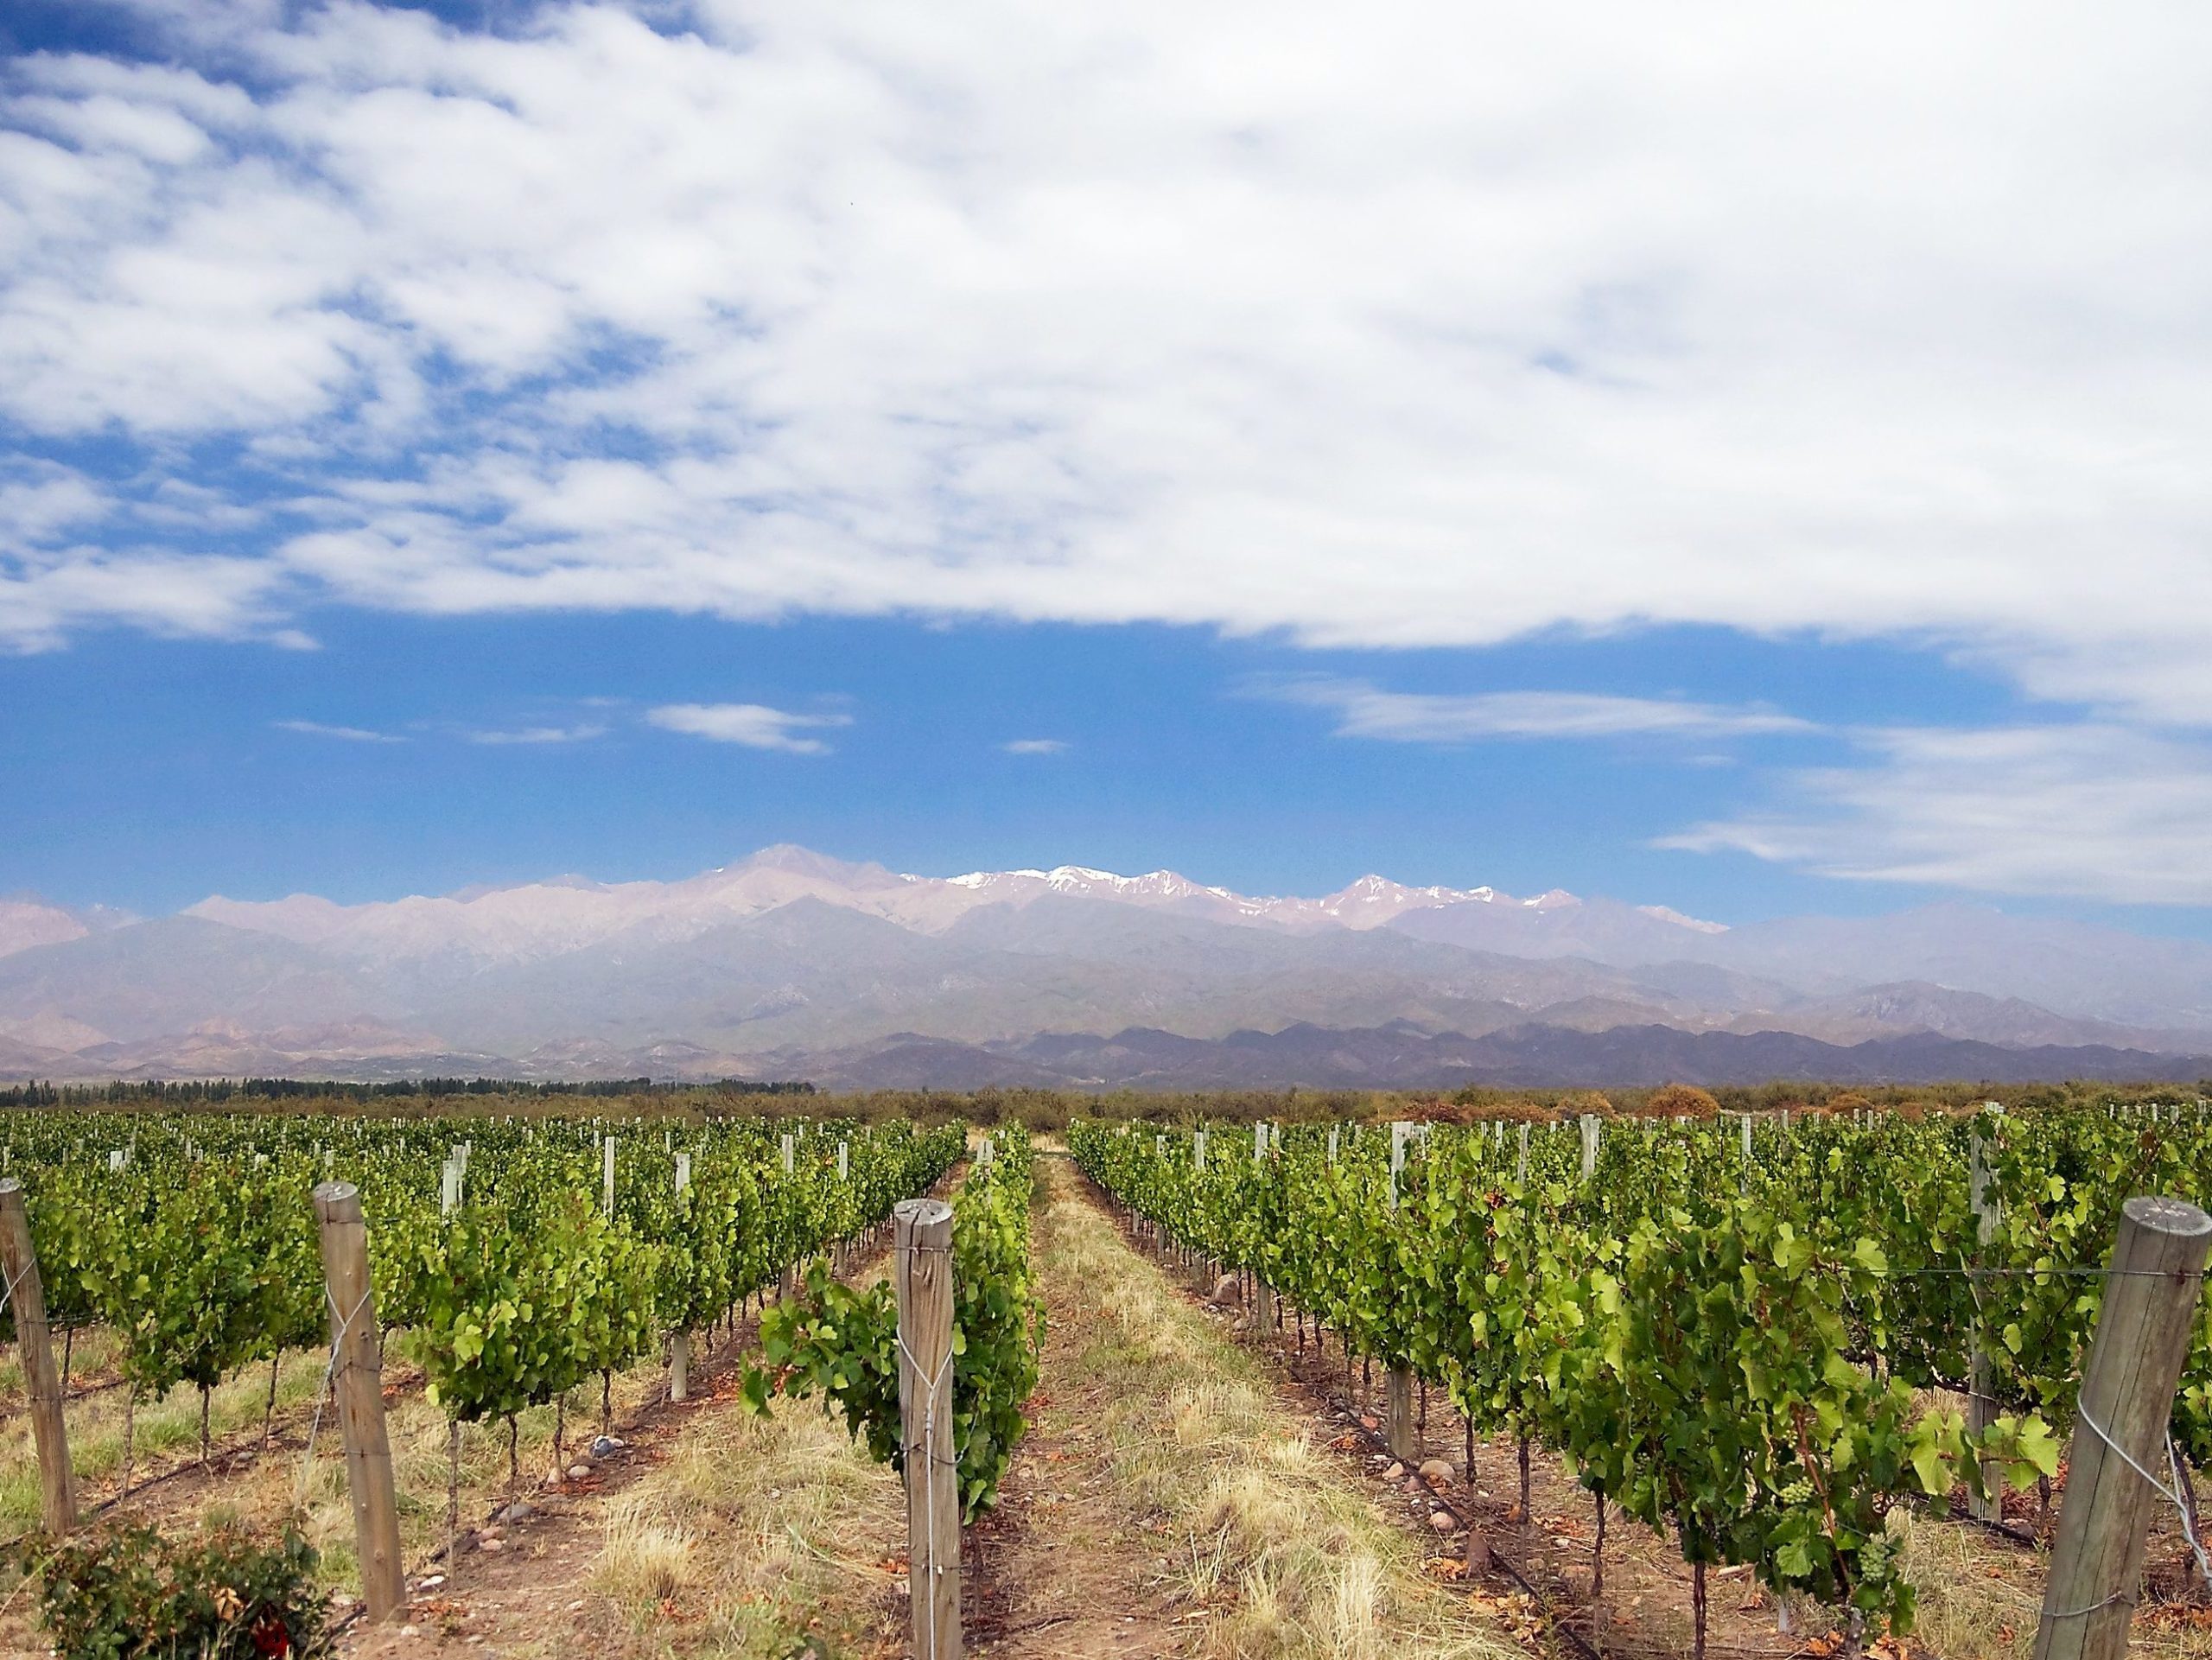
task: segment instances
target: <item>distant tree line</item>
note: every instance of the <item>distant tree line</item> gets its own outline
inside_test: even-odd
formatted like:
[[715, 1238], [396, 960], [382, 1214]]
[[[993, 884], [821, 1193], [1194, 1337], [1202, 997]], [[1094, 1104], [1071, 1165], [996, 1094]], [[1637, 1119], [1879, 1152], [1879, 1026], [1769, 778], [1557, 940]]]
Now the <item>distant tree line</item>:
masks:
[[441, 1116], [454, 1111], [562, 1116], [588, 1099], [597, 1116], [696, 1119], [769, 1116], [1025, 1125], [1033, 1131], [1057, 1132], [1078, 1119], [1136, 1120], [1166, 1127], [1265, 1119], [1277, 1123], [1570, 1119], [1583, 1114], [1701, 1117], [1718, 1112], [1840, 1112], [1869, 1108], [1916, 1115], [1962, 1110], [1989, 1100], [2016, 1109], [2069, 1103], [2193, 1101], [2212, 1095], [2212, 1083], [2113, 1084], [2088, 1079], [2027, 1084], [1961, 1081], [1916, 1085], [1841, 1084], [1798, 1079], [1707, 1090], [1681, 1084], [1612, 1090], [1463, 1087], [1452, 1091], [1292, 1088], [1172, 1092], [1123, 1089], [1092, 1091], [1022, 1087], [829, 1093], [805, 1081], [728, 1078], [709, 1084], [631, 1079], [544, 1083], [480, 1078], [342, 1083], [273, 1078], [71, 1085], [37, 1082], [0, 1090], [0, 1108], [105, 1108], [124, 1112], [213, 1106], [237, 1112], [309, 1113], [351, 1108], [392, 1116]]

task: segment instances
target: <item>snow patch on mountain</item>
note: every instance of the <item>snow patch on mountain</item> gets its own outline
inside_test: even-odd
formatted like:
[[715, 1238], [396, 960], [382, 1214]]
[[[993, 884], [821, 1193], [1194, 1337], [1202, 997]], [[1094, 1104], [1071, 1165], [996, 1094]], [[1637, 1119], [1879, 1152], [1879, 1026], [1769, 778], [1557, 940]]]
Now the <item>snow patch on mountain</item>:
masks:
[[[646, 944], [681, 942], [805, 898], [868, 914], [921, 933], [939, 933], [979, 906], [1065, 900], [1105, 901], [1166, 909], [1211, 920], [1294, 931], [1379, 928], [1411, 912], [1459, 906], [1513, 904], [1493, 887], [1409, 886], [1372, 873], [1320, 898], [1246, 895], [1161, 868], [1134, 876], [1076, 864], [931, 877], [841, 861], [798, 847], [780, 844], [684, 881], [606, 883], [571, 874], [512, 886], [471, 887], [454, 894], [346, 906], [308, 894], [261, 902], [213, 896], [189, 908], [188, 915], [293, 941], [371, 964], [442, 961], [491, 964], [554, 957], [624, 936]], [[1556, 890], [1527, 904], [1541, 909], [1580, 902]]]
[[1662, 906], [1640, 906], [1636, 908], [1641, 914], [1703, 934], [1713, 935], [1729, 932], [1728, 925], [1692, 917], [1669, 907]]

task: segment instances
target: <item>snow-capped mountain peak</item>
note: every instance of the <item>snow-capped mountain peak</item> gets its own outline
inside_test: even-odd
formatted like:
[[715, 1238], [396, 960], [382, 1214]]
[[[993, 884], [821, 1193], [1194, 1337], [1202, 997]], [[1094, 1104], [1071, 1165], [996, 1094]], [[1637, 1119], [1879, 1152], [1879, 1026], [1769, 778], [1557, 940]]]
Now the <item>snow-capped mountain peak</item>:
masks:
[[1079, 864], [970, 872], [944, 879], [847, 862], [796, 846], [779, 845], [684, 881], [605, 882], [572, 875], [447, 895], [347, 906], [305, 894], [258, 903], [213, 897], [190, 908], [189, 914], [229, 926], [280, 936], [370, 963], [437, 958], [486, 964], [556, 957], [616, 938], [664, 943], [693, 938], [802, 900], [861, 913], [922, 933], [939, 933], [982, 906], [1099, 901], [1166, 909], [1211, 920], [1297, 931], [1381, 928], [1409, 913], [1464, 906], [1520, 906], [1543, 912], [1581, 903], [1560, 890], [1517, 902], [1491, 887], [1411, 886], [1371, 872], [1320, 898], [1247, 895], [1161, 868], [1131, 876]]

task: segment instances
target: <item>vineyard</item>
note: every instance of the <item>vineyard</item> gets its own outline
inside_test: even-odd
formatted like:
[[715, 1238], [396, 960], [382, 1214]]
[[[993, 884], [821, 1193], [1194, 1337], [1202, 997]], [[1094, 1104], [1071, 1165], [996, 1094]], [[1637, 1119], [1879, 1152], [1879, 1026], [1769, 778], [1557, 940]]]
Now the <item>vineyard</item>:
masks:
[[[121, 1407], [120, 1453], [88, 1465], [90, 1512], [161, 1517], [160, 1485], [198, 1461], [191, 1505], [216, 1504], [253, 1463], [249, 1398], [262, 1390], [259, 1443], [288, 1450], [281, 1551], [262, 1570], [345, 1590], [365, 1573], [327, 1517], [359, 1469], [335, 1470], [347, 1339], [358, 1316], [381, 1335], [363, 1362], [401, 1423], [407, 1601], [454, 1609], [453, 1585], [539, 1502], [587, 1503], [621, 1465], [626, 1435], [678, 1433], [690, 1404], [709, 1466], [739, 1445], [768, 1463], [808, 1447], [810, 1474], [766, 1474], [738, 1554], [796, 1528], [812, 1487], [907, 1497], [865, 1523], [914, 1607], [912, 1651], [947, 1654], [921, 1606], [943, 1574], [957, 1645], [963, 1534], [1003, 1542], [1059, 1519], [1052, 1471], [1089, 1436], [1053, 1404], [1102, 1355], [1063, 1319], [1136, 1320], [1116, 1288], [1158, 1271], [1085, 1235], [1080, 1282], [1049, 1267], [1103, 1201], [1137, 1244], [1199, 1270], [1210, 1295], [1176, 1315], [1147, 1304], [1123, 1379], [1180, 1367], [1124, 1441], [1157, 1436], [1169, 1465], [1192, 1441], [1193, 1334], [1160, 1337], [1160, 1320], [1236, 1322], [1245, 1349], [1306, 1380], [1325, 1428], [1374, 1426], [1374, 1456], [1429, 1470], [1431, 1396], [1465, 1438], [1431, 1522], [1459, 1536], [1446, 1586], [1500, 1571], [1535, 1516], [1531, 1470], [1550, 1459], [1586, 1496], [1589, 1574], [1528, 1643], [1571, 1642], [1606, 1593], [1609, 1514], [1680, 1554], [1686, 1594], [1681, 1650], [1704, 1653], [1713, 1575], [1747, 1572], [1780, 1612], [1780, 1655], [1910, 1633], [1927, 1576], [1906, 1558], [1902, 1518], [2045, 1542], [2071, 1491], [2063, 1460], [2126, 1201], [2212, 1186], [2212, 1129], [2193, 1108], [2128, 1106], [1919, 1115], [1865, 1110], [1672, 1120], [1520, 1116], [1474, 1123], [1076, 1123], [1063, 1160], [1020, 1130], [793, 1118], [384, 1117], [32, 1110], [0, 1121], [0, 1173], [20, 1179], [65, 1401], [82, 1428], [97, 1390]], [[1232, 1620], [1294, 1594], [1267, 1578], [1281, 1542], [1247, 1519], [1243, 1576], [1179, 1593], [1145, 1652], [1418, 1652], [1457, 1653], [1402, 1546], [1376, 1543], [1378, 1600], [1353, 1638], [1256, 1639]], [[854, 1591], [844, 1555], [816, 1543], [754, 1580], [718, 1642], [637, 1651], [747, 1654], [778, 1597], [802, 1585], [885, 1654], [901, 1651], [882, 1576]], [[2193, 1506], [2192, 1474], [2212, 1457], [2212, 1322], [2197, 1308], [2170, 1416], [2172, 1492]], [[1175, 1478], [1156, 1473], [1095, 1555], [1103, 1564], [1173, 1518], [1221, 1553], [1250, 1491], [1174, 1499]], [[40, 1534], [28, 1468], [0, 1485], [29, 1580], [110, 1571]], [[334, 1294], [322, 1200], [355, 1189], [372, 1297]], [[682, 1630], [683, 1565], [655, 1567], [629, 1616], [632, 1636]], [[1065, 1615], [1014, 1623], [1002, 1580], [971, 1564], [965, 1619], [981, 1632], [1053, 1628]], [[197, 1414], [182, 1465], [141, 1452], [141, 1426], [174, 1421]], [[1300, 1426], [1256, 1431], [1241, 1455], [1267, 1466]], [[304, 1542], [302, 1503], [321, 1494], [325, 1565]], [[518, 1561], [505, 1567], [515, 1606], [547, 1600]], [[1518, 1498], [1503, 1517], [1472, 1506], [1483, 1480]], [[935, 1287], [944, 1347], [917, 1334]], [[1128, 1581], [1140, 1604], [1162, 1583], [1156, 1564]], [[1132, 1483], [1126, 1444], [1096, 1481]], [[130, 1547], [149, 1558], [173, 1547], [145, 1531]], [[429, 1446], [442, 1459], [442, 1492], [423, 1479]]]
[[[151, 1116], [120, 1120], [59, 1114], [16, 1120], [0, 1151], [10, 1170], [36, 1172], [27, 1199], [49, 1320], [68, 1333], [92, 1326], [113, 1336], [121, 1379], [133, 1404], [188, 1385], [199, 1390], [204, 1453], [209, 1397], [223, 1379], [261, 1362], [274, 1369], [285, 1352], [324, 1344], [328, 1321], [312, 1191], [335, 1177], [357, 1185], [374, 1247], [376, 1307], [397, 1358], [421, 1369], [427, 1397], [459, 1426], [499, 1420], [512, 1433], [518, 1415], [613, 1375], [669, 1339], [677, 1390], [690, 1339], [817, 1252], [853, 1241], [884, 1218], [896, 1199], [925, 1190], [961, 1155], [962, 1132], [796, 1122], [788, 1128], [758, 1122], [624, 1134], [587, 1122], [319, 1120]], [[133, 1452], [127, 1430], [120, 1486], [130, 1488]]]
[[[2103, 1288], [2104, 1256], [2129, 1196], [2206, 1192], [2212, 1135], [2202, 1119], [2075, 1113], [1924, 1119], [1856, 1115], [1718, 1124], [1597, 1121], [1361, 1133], [1356, 1127], [1180, 1135], [1086, 1124], [1070, 1141], [1085, 1173], [1175, 1246], [1244, 1273], [1293, 1304], [1302, 1345], [1306, 1317], [1340, 1339], [1344, 1355], [1449, 1393], [1473, 1435], [1503, 1432], [1518, 1440], [1523, 1513], [1531, 1443], [1561, 1454], [1592, 1494], [1599, 1523], [1596, 1581], [1602, 1587], [1605, 1505], [1675, 1536], [1694, 1576], [1700, 1653], [1707, 1567], [1745, 1564], [1768, 1586], [1843, 1606], [1854, 1624], [1910, 1627], [1916, 1589], [1896, 1568], [1885, 1518], [1895, 1504], [1944, 1500], [1960, 1486], [1986, 1504], [1998, 1484], [2050, 1490]], [[2193, 1466], [2212, 1452], [2212, 1322], [2199, 1314], [2172, 1417], [2172, 1446]], [[1922, 1404], [1929, 1391], [1970, 1392], [1993, 1411]]]

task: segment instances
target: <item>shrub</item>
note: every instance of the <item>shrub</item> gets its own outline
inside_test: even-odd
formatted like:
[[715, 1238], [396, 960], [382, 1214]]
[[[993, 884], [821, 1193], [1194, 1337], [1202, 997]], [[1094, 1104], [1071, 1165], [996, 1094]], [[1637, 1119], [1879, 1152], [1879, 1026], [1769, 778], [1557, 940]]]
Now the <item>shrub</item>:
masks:
[[236, 1525], [219, 1526], [188, 1538], [168, 1539], [146, 1527], [109, 1523], [56, 1542], [35, 1539], [25, 1546], [25, 1567], [39, 1575], [41, 1614], [60, 1660], [317, 1660], [333, 1652], [327, 1630], [328, 1598], [312, 1581], [319, 1554], [295, 1529], [288, 1528], [280, 1544], [265, 1545]]
[[1655, 1116], [1688, 1118], [1711, 1118], [1720, 1110], [1716, 1098], [1705, 1090], [1688, 1084], [1668, 1084], [1653, 1091], [1644, 1103], [1645, 1113]]

